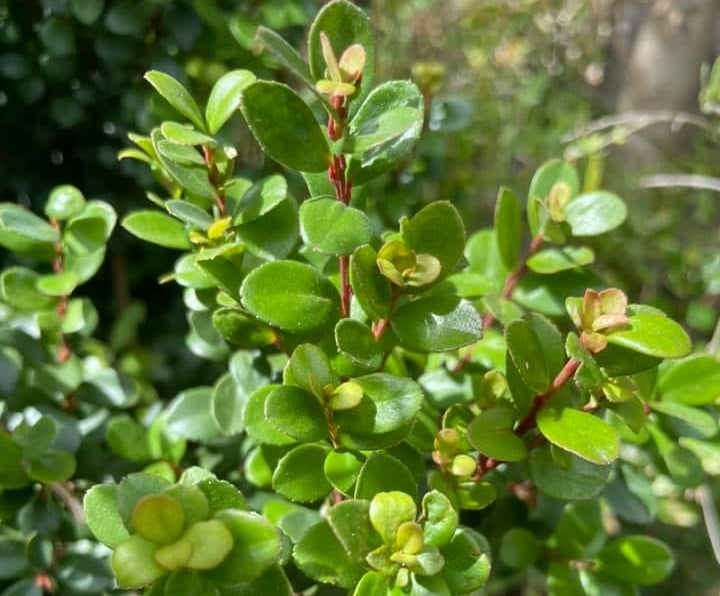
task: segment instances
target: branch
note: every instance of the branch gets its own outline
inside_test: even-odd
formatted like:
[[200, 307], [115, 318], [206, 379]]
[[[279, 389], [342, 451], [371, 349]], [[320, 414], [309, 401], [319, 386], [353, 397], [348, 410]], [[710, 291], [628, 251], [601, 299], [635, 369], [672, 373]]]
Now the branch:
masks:
[[691, 188], [709, 190], [716, 192], [720, 192], [720, 178], [699, 175], [677, 174], [658, 174], [642, 177], [639, 182], [640, 188], [663, 188], [674, 187]]
[[76, 496], [62, 483], [54, 482], [47, 485], [50, 491], [52, 492], [63, 502], [76, 523], [81, 524], [86, 524], [84, 512], [82, 505]]

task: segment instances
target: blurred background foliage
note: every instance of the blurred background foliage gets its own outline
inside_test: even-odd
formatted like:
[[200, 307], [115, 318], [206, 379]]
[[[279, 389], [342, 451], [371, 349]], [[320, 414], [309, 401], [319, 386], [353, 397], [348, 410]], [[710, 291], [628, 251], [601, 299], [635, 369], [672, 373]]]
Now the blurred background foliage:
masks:
[[[714, 0], [371, 0], [358, 3], [368, 10], [378, 35], [379, 80], [412, 77], [422, 89], [426, 100], [426, 131], [412, 159], [370, 186], [365, 193], [374, 216], [388, 222], [431, 201], [450, 198], [462, 212], [470, 232], [491, 222], [497, 187], [503, 183], [521, 193], [538, 164], [559, 154], [575, 160], [587, 176], [628, 199], [629, 222], [596, 247], [606, 277], [637, 301], [658, 305], [687, 326], [700, 348], [712, 338], [720, 308], [720, 224], [718, 117], [708, 88], [703, 114], [698, 98], [706, 71], [720, 50], [720, 5]], [[89, 196], [110, 202], [120, 214], [147, 204], [144, 192], [154, 183], [144, 164], [116, 158], [131, 131], [145, 132], [172, 113], [141, 78], [146, 69], [171, 72], [203, 100], [214, 82], [228, 69], [247, 68], [261, 77], [292, 81], [255, 43], [254, 30], [262, 23], [302, 47], [306, 27], [322, 2], [311, 0], [0, 0], [0, 198], [39, 209], [52, 186], [71, 182]], [[125, 367], [143, 370], [164, 400], [191, 384], [211, 383], [220, 372], [185, 349], [184, 308], [175, 287], [158, 284], [158, 278], [173, 267], [173, 252], [147, 246], [120, 230], [113, 236], [104, 270], [86, 289], [100, 311], [101, 333], [124, 348]], [[675, 525], [655, 530], [691, 559], [685, 567], [703, 573], [714, 563], [704, 534], [683, 531], [700, 521], [678, 512]], [[239, 116], [222, 133], [237, 147], [245, 173], [254, 178], [280, 167], [265, 161]], [[306, 193], [300, 179], [292, 181], [298, 199]]]

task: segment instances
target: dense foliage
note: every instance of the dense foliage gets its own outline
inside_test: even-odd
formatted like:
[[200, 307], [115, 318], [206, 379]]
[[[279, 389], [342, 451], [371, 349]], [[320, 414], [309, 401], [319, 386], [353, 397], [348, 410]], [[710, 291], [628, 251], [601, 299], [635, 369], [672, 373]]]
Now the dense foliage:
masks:
[[[682, 527], [698, 521], [692, 495], [708, 492], [707, 478], [720, 470], [716, 402], [720, 394], [720, 364], [714, 354], [695, 351], [682, 325], [609, 282], [595, 260], [629, 216], [621, 197], [600, 187], [597, 156], [574, 162], [552, 158], [535, 170], [523, 201], [508, 187], [499, 188], [491, 226], [470, 233], [452, 202], [417, 199], [414, 179], [401, 182], [427, 129], [430, 64], [411, 80], [376, 81], [375, 62], [382, 59], [367, 14], [346, 0], [334, 0], [322, 8], [309, 29], [306, 59], [272, 29], [261, 27], [254, 38], [297, 87], [277, 82], [264, 67], [218, 68], [206, 93], [195, 94], [170, 74], [154, 68], [143, 75], [166, 118], [129, 136], [133, 146], [120, 151], [121, 160], [144, 168], [148, 202], [122, 218], [122, 227], [153, 251], [175, 252], [174, 268], [159, 281], [181, 289], [188, 330], [184, 344], [207, 364], [200, 381], [185, 383], [170, 401], [152, 384], [154, 363], [138, 332], [142, 310], [130, 305], [107, 333], [97, 333], [105, 306], [77, 294], [101, 269], [117, 219], [113, 207], [66, 184], [54, 187], [36, 211], [16, 203], [0, 203], [0, 244], [11, 254], [0, 278], [0, 583], [6, 595], [51, 593], [244, 594], [348, 593], [359, 596], [502, 593], [523, 585], [555, 594], [629, 594], [691, 573], [680, 552], [658, 536], [653, 521]], [[283, 170], [252, 171], [248, 166], [249, 148], [235, 146], [227, 128], [238, 128]], [[103, 12], [103, 2], [69, 2], [74, 17], [90, 24]], [[113, 30], [124, 22], [121, 13], [102, 22]], [[54, 40], [62, 18], [40, 38]], [[149, 2], [136, 4], [159, 12], [172, 9]]]

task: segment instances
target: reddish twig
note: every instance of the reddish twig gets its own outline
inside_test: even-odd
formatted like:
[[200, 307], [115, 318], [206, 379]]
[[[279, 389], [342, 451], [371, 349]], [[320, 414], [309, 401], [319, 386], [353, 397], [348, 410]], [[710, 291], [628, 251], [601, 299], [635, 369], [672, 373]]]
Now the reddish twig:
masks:
[[[547, 403], [552, 396], [572, 378], [581, 363], [573, 358], [570, 358], [556, 376], [546, 391], [536, 395], [533, 400], [532, 406], [528, 412], [519, 423], [514, 431], [515, 435], [522, 438], [530, 430], [536, 426], [536, 418], [537, 414]], [[481, 455], [478, 459], [478, 468], [472, 480], [476, 481], [482, 478], [486, 473], [500, 465], [503, 461]], [[544, 438], [541, 436], [533, 439], [527, 443], [528, 450], [532, 450], [544, 442]]]

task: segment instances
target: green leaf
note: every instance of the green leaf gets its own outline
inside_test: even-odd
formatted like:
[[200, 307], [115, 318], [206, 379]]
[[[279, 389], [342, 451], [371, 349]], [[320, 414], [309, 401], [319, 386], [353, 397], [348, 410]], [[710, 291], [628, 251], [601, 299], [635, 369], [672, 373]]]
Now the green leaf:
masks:
[[116, 213], [110, 205], [101, 201], [89, 201], [81, 213], [69, 220], [66, 226], [63, 238], [67, 248], [66, 254], [90, 255], [104, 249], [116, 222]]
[[[573, 165], [559, 159], [553, 159], [542, 164], [535, 173], [531, 182], [528, 195], [527, 210], [528, 222], [532, 237], [542, 233], [545, 238], [553, 240], [563, 240], [564, 234], [558, 228], [558, 224], [550, 219], [548, 200], [554, 195], [560, 195], [564, 201], [568, 201], [578, 193], [580, 187], [577, 172]], [[559, 216], [563, 215], [565, 205], [561, 205]]]
[[330, 152], [327, 140], [313, 113], [304, 101], [291, 89], [285, 85], [276, 82], [256, 81], [244, 89], [241, 101], [241, 109], [250, 129], [263, 150], [273, 159], [290, 168], [302, 171], [317, 172], [326, 170], [330, 162]]
[[360, 569], [364, 568], [367, 554], [381, 544], [380, 540], [372, 526], [369, 517], [370, 502], [360, 500], [346, 500], [335, 505], [327, 511], [328, 522], [331, 528], [341, 543], [345, 552], [353, 559], [356, 567]]
[[[348, 137], [341, 141], [341, 151], [355, 154], [349, 158], [348, 177], [355, 184], [362, 184], [380, 175], [396, 166], [413, 148], [421, 133], [423, 120], [423, 104], [422, 95], [414, 83], [407, 81], [390, 81], [380, 85], [369, 94], [349, 124]], [[367, 84], [363, 79], [363, 89]]]
[[62, 481], [72, 477], [75, 472], [76, 466], [76, 461], [73, 455], [65, 451], [51, 449], [38, 456], [29, 460], [27, 466], [27, 473], [29, 477], [40, 482], [48, 483]]
[[44, 275], [37, 278], [36, 283], [36, 288], [41, 292], [49, 296], [66, 296], [70, 295], [79, 283], [79, 279], [77, 275], [74, 271], [63, 271], [58, 273]]
[[596, 192], [580, 195], [571, 200], [565, 210], [565, 218], [570, 225], [573, 236], [592, 236], [602, 234], [614, 229], [623, 223], [627, 214], [627, 210], [624, 201], [614, 194], [606, 191], [596, 191]]
[[278, 463], [272, 478], [273, 487], [277, 492], [293, 501], [309, 503], [316, 501], [326, 496], [332, 488], [325, 477], [323, 469], [325, 459], [329, 450], [327, 447], [315, 444], [305, 444], [294, 448], [285, 455]]
[[156, 70], [152, 70], [145, 73], [144, 77], [156, 90], [176, 111], [189, 119], [200, 130], [206, 130], [206, 126], [201, 112], [197, 104], [188, 91], [178, 81], [168, 74]]
[[247, 402], [243, 411], [243, 421], [247, 434], [252, 438], [262, 443], [279, 446], [288, 445], [295, 443], [293, 439], [275, 429], [265, 418], [265, 403], [268, 397], [279, 385], [268, 385], [255, 391], [248, 396]]
[[115, 548], [129, 536], [118, 509], [117, 498], [118, 487], [114, 485], [94, 485], [84, 496], [83, 505], [88, 526], [97, 539], [110, 548]]
[[233, 218], [233, 224], [243, 224], [254, 220], [270, 212], [288, 197], [288, 189], [286, 180], [283, 176], [276, 174], [258, 180], [247, 188], [236, 180], [236, 183], [229, 186], [226, 196]]
[[54, 419], [49, 416], [43, 416], [37, 420], [31, 425], [24, 421], [15, 428], [12, 433], [12, 438], [14, 442], [22, 448], [24, 457], [29, 458], [37, 457], [41, 455], [51, 446], [58, 434], [59, 429], [57, 424]]
[[23, 253], [28, 253], [48, 261], [54, 257], [53, 244], [60, 239], [59, 232], [46, 221], [33, 213], [17, 205], [9, 203], [0, 203], [0, 245], [14, 252]]
[[265, 402], [265, 415], [269, 423], [281, 432], [301, 442], [313, 442], [327, 438], [328, 434], [327, 424], [323, 410], [317, 398], [298, 387], [284, 386], [276, 389], [268, 396]]
[[691, 344], [689, 337], [680, 325], [660, 312], [643, 312], [632, 313], [628, 320], [628, 324], [607, 334], [608, 342], [650, 356], [661, 358], [679, 358], [685, 356], [690, 352]]
[[499, 252], [505, 267], [509, 270], [513, 270], [517, 267], [519, 258], [522, 238], [521, 215], [519, 202], [516, 196], [509, 188], [501, 187], [499, 191], [494, 214], [494, 228]]
[[220, 431], [211, 413], [212, 387], [197, 387], [180, 392], [167, 407], [167, 427], [171, 432], [193, 441], [205, 441], [213, 439], [220, 435]]
[[144, 462], [151, 459], [150, 451], [148, 441], [147, 432], [144, 427], [127, 415], [119, 415], [110, 419], [107, 424], [107, 441], [110, 447], [115, 453], [128, 460], [134, 462]]
[[265, 214], [244, 224], [238, 225], [235, 229], [237, 239], [246, 244], [247, 249], [255, 255], [264, 260], [270, 260], [281, 259], [287, 256], [294, 248], [298, 238], [298, 223], [297, 204], [294, 199], [288, 196]]
[[350, 278], [355, 297], [365, 312], [374, 322], [388, 317], [390, 310], [391, 287], [389, 281], [380, 272], [376, 264], [377, 254], [371, 246], [366, 245], [356, 248], [350, 259]]
[[159, 544], [167, 544], [173, 542], [179, 538], [185, 524], [185, 514], [183, 508], [177, 500], [167, 495], [161, 494], [143, 496], [135, 505], [132, 510], [131, 526], [134, 531], [152, 542]]
[[681, 421], [703, 437], [710, 438], [716, 434], [718, 429], [717, 423], [714, 416], [708, 412], [695, 407], [678, 403], [667, 401], [648, 401], [647, 404], [652, 410]]
[[454, 509], [448, 498], [443, 494], [436, 490], [432, 490], [424, 495], [422, 502], [422, 509], [424, 521], [423, 530], [425, 544], [441, 548], [450, 541], [458, 525], [458, 514]]
[[185, 227], [175, 219], [158, 211], [143, 210], [131, 213], [123, 219], [122, 225], [127, 231], [141, 239], [164, 247], [182, 250], [190, 249], [191, 245], [187, 238]]
[[70, 8], [74, 17], [79, 21], [85, 25], [92, 25], [100, 16], [103, 10], [104, 4], [104, 0], [70, 0]]
[[445, 560], [445, 565], [442, 571], [442, 576], [453, 594], [465, 594], [475, 592], [485, 584], [490, 574], [491, 563], [489, 555], [490, 549], [486, 539], [480, 534], [469, 528], [462, 527], [458, 529], [449, 544], [442, 548], [441, 552]]
[[608, 376], [613, 377], [639, 373], [653, 368], [660, 363], [660, 359], [637, 352], [631, 349], [609, 343], [607, 347], [599, 353], [594, 356], [597, 363], [605, 372]]
[[529, 459], [530, 469], [530, 478], [540, 491], [554, 498], [564, 500], [580, 500], [593, 498], [601, 492], [608, 480], [612, 467], [605, 465], [597, 465], [579, 457], [570, 454], [562, 467], [553, 459], [550, 446], [542, 446], [531, 451]]
[[190, 146], [173, 142], [166, 139], [162, 139], [157, 141], [157, 148], [159, 157], [164, 157], [166, 162], [171, 162], [177, 166], [185, 166], [188, 168], [194, 168], [202, 172], [205, 167], [205, 161], [200, 153], [194, 148]]
[[293, 550], [293, 558], [299, 569], [309, 577], [326, 584], [336, 584], [350, 589], [358, 580], [365, 570], [353, 561], [328, 522], [324, 521], [313, 525], [302, 537], [295, 546]]
[[45, 214], [50, 218], [54, 218], [61, 221], [67, 220], [81, 213], [86, 205], [85, 199], [81, 191], [74, 186], [70, 185], [61, 185], [52, 189], [44, 208]]
[[309, 66], [301, 57], [295, 49], [290, 45], [279, 35], [275, 32], [263, 26], [259, 26], [256, 35], [257, 40], [279, 60], [282, 65], [294, 74], [311, 90], [322, 99], [322, 98], [315, 90], [315, 82], [310, 73]]
[[165, 202], [165, 207], [169, 213], [186, 224], [190, 225], [195, 228], [205, 231], [212, 225], [213, 219], [207, 211], [196, 205], [188, 201], [176, 199], [172, 199]]
[[414, 521], [417, 514], [417, 509], [414, 498], [406, 492], [400, 491], [388, 491], [375, 494], [370, 502], [369, 516], [371, 524], [380, 535], [384, 543], [390, 546], [394, 545], [398, 528], [401, 524]]
[[373, 236], [373, 230], [367, 215], [359, 210], [345, 205], [341, 202], [331, 198], [319, 198], [306, 201], [301, 205], [299, 214], [300, 218], [301, 234], [304, 242], [312, 248], [325, 254], [336, 255], [344, 255], [352, 253], [354, 249], [361, 245], [369, 243]]
[[335, 421], [338, 427], [342, 429], [341, 440], [344, 444], [364, 449], [381, 449], [399, 442], [406, 436], [423, 402], [423, 392], [419, 385], [409, 378], [396, 377], [385, 373], [376, 373], [354, 379], [363, 389], [364, 395], [358, 406], [349, 410], [335, 412]]
[[266, 322], [286, 330], [297, 333], [310, 331], [331, 324], [339, 316], [338, 295], [334, 286], [311, 266], [292, 261], [277, 261], [262, 265], [250, 273], [243, 282], [240, 292], [244, 306], [257, 317]]
[[349, 451], [334, 451], [329, 452], [324, 463], [324, 472], [327, 479], [336, 489], [348, 495], [355, 483], [363, 462], [353, 453]]
[[207, 102], [205, 114], [210, 134], [214, 134], [223, 126], [240, 104], [242, 91], [250, 84], [256, 80], [255, 74], [247, 70], [233, 70], [223, 75], [214, 85]]
[[477, 342], [482, 336], [482, 319], [472, 303], [451, 295], [433, 295], [414, 300], [399, 308], [392, 318], [393, 328], [404, 346], [413, 349], [432, 351], [444, 351], [456, 349]]
[[691, 405], [708, 405], [714, 403], [720, 396], [720, 362], [716, 357], [705, 354], [697, 354], [678, 361], [666, 363], [661, 370], [658, 380], [657, 389], [662, 400], [676, 402]]
[[[401, 222], [402, 236], [407, 246], [419, 254], [423, 253], [432, 255], [440, 261], [442, 269], [441, 279], [451, 273], [462, 256], [465, 245], [465, 229], [461, 218], [455, 207], [449, 201], [436, 201], [423, 208], [412, 219]], [[438, 234], [438, 230], [442, 230], [442, 234]]]
[[218, 283], [221, 289], [228, 293], [233, 299], [240, 300], [239, 290], [243, 272], [241, 268], [245, 253], [245, 248], [242, 244], [226, 243], [214, 248], [203, 250], [196, 254], [195, 265], [201, 270]]
[[276, 336], [271, 327], [243, 313], [238, 307], [223, 307], [214, 311], [212, 315], [212, 324], [224, 339], [230, 343], [241, 348], [266, 347], [276, 342]]
[[618, 457], [620, 444], [618, 433], [615, 429], [596, 416], [571, 408], [564, 408], [559, 411], [550, 407], [545, 407], [537, 415], [537, 426], [541, 433], [552, 443], [563, 449], [591, 462], [602, 465], [611, 463]]
[[377, 493], [392, 491], [402, 491], [414, 497], [417, 492], [417, 486], [411, 473], [401, 461], [383, 451], [375, 451], [369, 455], [358, 475], [354, 497], [358, 499], [372, 499]]
[[524, 441], [513, 432], [513, 427], [516, 417], [515, 411], [511, 408], [499, 406], [483, 410], [469, 425], [467, 430], [468, 438], [474, 447], [481, 453], [489, 457], [503, 461], [519, 461], [525, 459], [528, 453]]
[[111, 560], [111, 566], [119, 587], [124, 588], [140, 588], [146, 586], [167, 573], [165, 569], [154, 562], [154, 555], [158, 546], [136, 534], [126, 539], [115, 548]]
[[390, 580], [385, 574], [374, 571], [366, 572], [355, 587], [352, 596], [383, 596], [389, 593], [390, 589]]
[[587, 247], [575, 247], [570, 246], [561, 248], [550, 248], [539, 251], [527, 259], [527, 265], [531, 270], [541, 274], [550, 274], [591, 264], [595, 261], [595, 256], [593, 250]]
[[505, 330], [505, 335], [509, 354], [512, 358], [518, 372], [527, 386], [538, 393], [545, 391], [550, 381], [545, 358], [539, 338], [533, 329], [526, 321], [519, 319], [508, 324]]
[[[168, 121], [162, 123], [160, 127], [163, 136], [174, 145], [178, 145], [197, 146], [206, 144], [213, 147], [217, 144], [214, 138], [197, 131], [191, 125], [181, 124], [176, 122]], [[204, 160], [196, 150], [190, 150], [189, 154], [194, 156], [191, 162], [204, 164]], [[167, 146], [164, 141], [159, 141], [159, 148]], [[164, 152], [167, 157], [173, 159], [172, 155]], [[177, 161], [182, 164], [182, 159]]]
[[534, 533], [524, 528], [513, 528], [504, 534], [501, 540], [499, 551], [499, 557], [505, 564], [514, 569], [524, 569], [530, 566], [535, 560], [540, 553], [542, 545]]
[[9, 267], [0, 273], [0, 298], [5, 302], [16, 309], [23, 311], [39, 311], [53, 307], [57, 301], [55, 297], [46, 295], [36, 289], [37, 281], [42, 278], [33, 270], [23, 267]]
[[285, 370], [285, 381], [287, 385], [291, 383], [300, 387], [305, 391], [319, 399], [324, 400], [326, 396], [325, 391], [326, 387], [334, 388], [338, 384], [339, 380], [334, 372], [324, 351], [320, 348], [311, 344], [301, 344], [294, 350]]
[[341, 319], [335, 327], [335, 339], [338, 350], [354, 365], [360, 367], [367, 372], [377, 370], [382, 365], [384, 354], [381, 344], [375, 340], [371, 330], [365, 324], [349, 319]]
[[280, 558], [282, 543], [278, 530], [262, 517], [255, 513], [227, 509], [216, 514], [215, 519], [223, 523], [233, 536], [234, 544], [232, 551], [218, 567], [207, 572], [207, 576], [212, 579], [227, 584], [232, 584], [250, 581], [258, 577]]
[[[161, 144], [165, 140], [160, 129], [156, 128], [151, 132], [152, 146], [163, 168], [175, 183], [190, 194], [204, 199], [209, 202], [214, 201], [216, 196], [216, 190], [209, 181], [208, 171], [205, 165], [192, 165], [187, 167], [179, 164], [166, 156], [161, 149]], [[190, 159], [195, 162], [202, 158], [198, 153], [196, 157], [187, 151], [188, 148], [192, 153], [193, 149], [186, 147], [182, 155], [186, 160]], [[172, 145], [162, 145], [166, 152], [170, 149]], [[174, 145], [177, 153], [177, 148], [181, 145]]]
[[[358, 97], [362, 98], [371, 87], [375, 68], [375, 44], [372, 30], [368, 17], [360, 8], [345, 0], [336, 0], [327, 4], [320, 10], [312, 24], [308, 38], [308, 59], [312, 76], [314, 81], [325, 78], [326, 65], [320, 40], [320, 33], [323, 32], [328, 38], [335, 54], [339, 57], [350, 45], [359, 44], [365, 49], [366, 59], [362, 74], [362, 86]], [[353, 95], [355, 102], [360, 100]]]
[[662, 542], [649, 536], [641, 535], [634, 535], [617, 538], [604, 546], [597, 556], [598, 571], [622, 582], [643, 585], [650, 585], [658, 583], [665, 579], [672, 571], [675, 565], [675, 561], [671, 550]]

